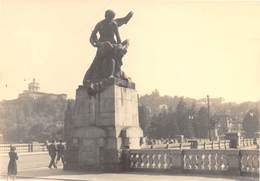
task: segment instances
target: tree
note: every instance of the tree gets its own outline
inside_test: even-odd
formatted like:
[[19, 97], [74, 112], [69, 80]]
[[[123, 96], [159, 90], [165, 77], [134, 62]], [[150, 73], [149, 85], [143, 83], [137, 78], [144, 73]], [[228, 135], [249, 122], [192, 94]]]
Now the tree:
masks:
[[140, 125], [143, 130], [144, 134], [144, 136], [147, 136], [148, 134], [148, 130], [151, 124], [151, 120], [150, 111], [145, 105], [141, 105], [139, 106], [138, 107], [139, 115], [139, 119]]
[[252, 109], [247, 112], [243, 120], [243, 127], [245, 131], [247, 136], [250, 137], [254, 137], [255, 132], [256, 132], [260, 131], [260, 126], [259, 113], [257, 109], [255, 108], [256, 109]]
[[30, 138], [32, 139], [29, 141], [43, 141], [43, 137], [45, 126], [44, 128], [44, 124], [40, 123], [36, 123], [38, 124], [33, 125], [30, 129], [28, 133]]
[[195, 134], [197, 138], [207, 138], [208, 136], [208, 125], [209, 127], [208, 120], [208, 111], [206, 107], [201, 107], [198, 112], [195, 118], [195, 124], [194, 122], [195, 128], [194, 127], [195, 131]]
[[192, 127], [190, 120], [189, 122], [189, 111], [186, 104], [182, 98], [179, 102], [176, 108], [176, 117], [178, 126], [181, 134], [185, 135], [184, 136], [189, 138], [193, 136], [191, 135], [192, 129], [191, 131]]

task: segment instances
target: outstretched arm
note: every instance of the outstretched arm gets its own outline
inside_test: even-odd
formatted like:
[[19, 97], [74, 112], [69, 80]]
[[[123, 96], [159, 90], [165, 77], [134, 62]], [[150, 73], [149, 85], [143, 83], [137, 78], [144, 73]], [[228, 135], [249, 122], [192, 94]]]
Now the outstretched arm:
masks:
[[133, 12], [131, 11], [124, 17], [115, 19], [114, 21], [117, 23], [118, 27], [122, 26], [123, 24], [127, 24], [130, 19], [132, 18], [133, 14]]

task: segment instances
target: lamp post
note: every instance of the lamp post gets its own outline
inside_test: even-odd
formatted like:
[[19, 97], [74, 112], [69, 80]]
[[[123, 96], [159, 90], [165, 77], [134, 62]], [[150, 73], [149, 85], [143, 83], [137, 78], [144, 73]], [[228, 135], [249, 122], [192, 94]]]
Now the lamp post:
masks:
[[[250, 118], [250, 122], [253, 122], [254, 117], [254, 113], [252, 111], [249, 113], [249, 118], [250, 116], [249, 120]], [[253, 133], [250, 133], [249, 136], [251, 139], [253, 135]]]
[[193, 123], [194, 116], [191, 114], [190, 113], [188, 117], [189, 121], [190, 131], [190, 136], [193, 137], [194, 137], [194, 128], [193, 130], [194, 126], [194, 121]]
[[207, 101], [208, 115], [208, 132], [209, 140], [211, 140], [211, 136], [210, 131], [211, 127], [210, 129], [211, 124], [210, 119], [210, 99], [208, 94], [207, 96]]

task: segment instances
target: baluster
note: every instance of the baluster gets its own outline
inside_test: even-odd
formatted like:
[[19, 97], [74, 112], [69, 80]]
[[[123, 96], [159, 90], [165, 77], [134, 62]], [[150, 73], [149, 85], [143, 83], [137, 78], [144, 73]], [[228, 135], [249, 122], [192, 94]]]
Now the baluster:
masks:
[[217, 163], [217, 153], [214, 153], [212, 150], [210, 160], [211, 163], [210, 166], [211, 170], [217, 170], [217, 165], [216, 167]]
[[210, 156], [208, 152], [206, 154], [205, 152], [204, 161], [204, 168], [205, 170], [209, 170], [210, 166], [209, 168], [210, 161], [208, 160], [210, 160]]
[[197, 167], [199, 170], [203, 170], [204, 168], [203, 161], [204, 157], [203, 152], [200, 151], [198, 154], [197, 161]]
[[216, 170], [221, 170], [221, 163], [222, 165], [221, 160], [222, 155], [220, 151], [219, 153], [216, 154], [216, 167], [215, 165]]
[[220, 160], [221, 163], [220, 164], [221, 170], [226, 170], [227, 168], [227, 164], [228, 164], [226, 155], [224, 154], [222, 154]]
[[130, 161], [129, 159], [130, 163], [130, 168], [133, 168], [133, 158], [134, 154], [130, 152], [130, 157], [129, 155]]
[[157, 168], [158, 170], [159, 166], [159, 154], [157, 153], [155, 153], [155, 160], [154, 158], [155, 168]]
[[165, 167], [169, 169], [172, 168], [173, 165], [174, 155], [170, 152], [168, 152], [166, 159], [166, 164], [168, 165]]
[[191, 160], [190, 164], [191, 163], [190, 167], [193, 171], [194, 170], [198, 167], [196, 165], [197, 163], [196, 154], [194, 153], [191, 154], [191, 157], [190, 162]]
[[146, 153], [145, 155], [144, 153], [143, 162], [143, 168], [147, 168], [147, 162], [148, 158], [147, 160], [148, 156], [148, 153]]
[[165, 169], [165, 152], [162, 152], [160, 155], [160, 165], [159, 165], [161, 169]]
[[256, 154], [254, 159], [253, 160], [254, 164], [253, 162], [254, 168], [254, 172], [259, 173], [259, 155]]
[[148, 168], [153, 168], [154, 158], [154, 154], [151, 152], [149, 155], [148, 164]]

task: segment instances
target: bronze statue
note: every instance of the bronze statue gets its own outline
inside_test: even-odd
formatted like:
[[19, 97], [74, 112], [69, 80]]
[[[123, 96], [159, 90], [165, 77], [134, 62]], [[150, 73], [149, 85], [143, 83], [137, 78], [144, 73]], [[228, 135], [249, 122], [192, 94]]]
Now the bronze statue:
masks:
[[[129, 45], [128, 39], [122, 42], [119, 33], [118, 28], [129, 21], [133, 15], [133, 12], [129, 12], [125, 17], [121, 18], [114, 19], [115, 13], [111, 10], [107, 10], [105, 13], [105, 19], [96, 24], [96, 25], [90, 36], [90, 42], [93, 46], [97, 48], [97, 52], [95, 57], [90, 67], [86, 73], [83, 81], [83, 85], [88, 87], [92, 89], [97, 89], [94, 87], [98, 87], [102, 86], [103, 81], [110, 78], [116, 78], [125, 80], [129, 80], [128, 79], [125, 74], [121, 70], [122, 61], [122, 57], [127, 53], [127, 49]], [[96, 35], [99, 34], [99, 37]]]

